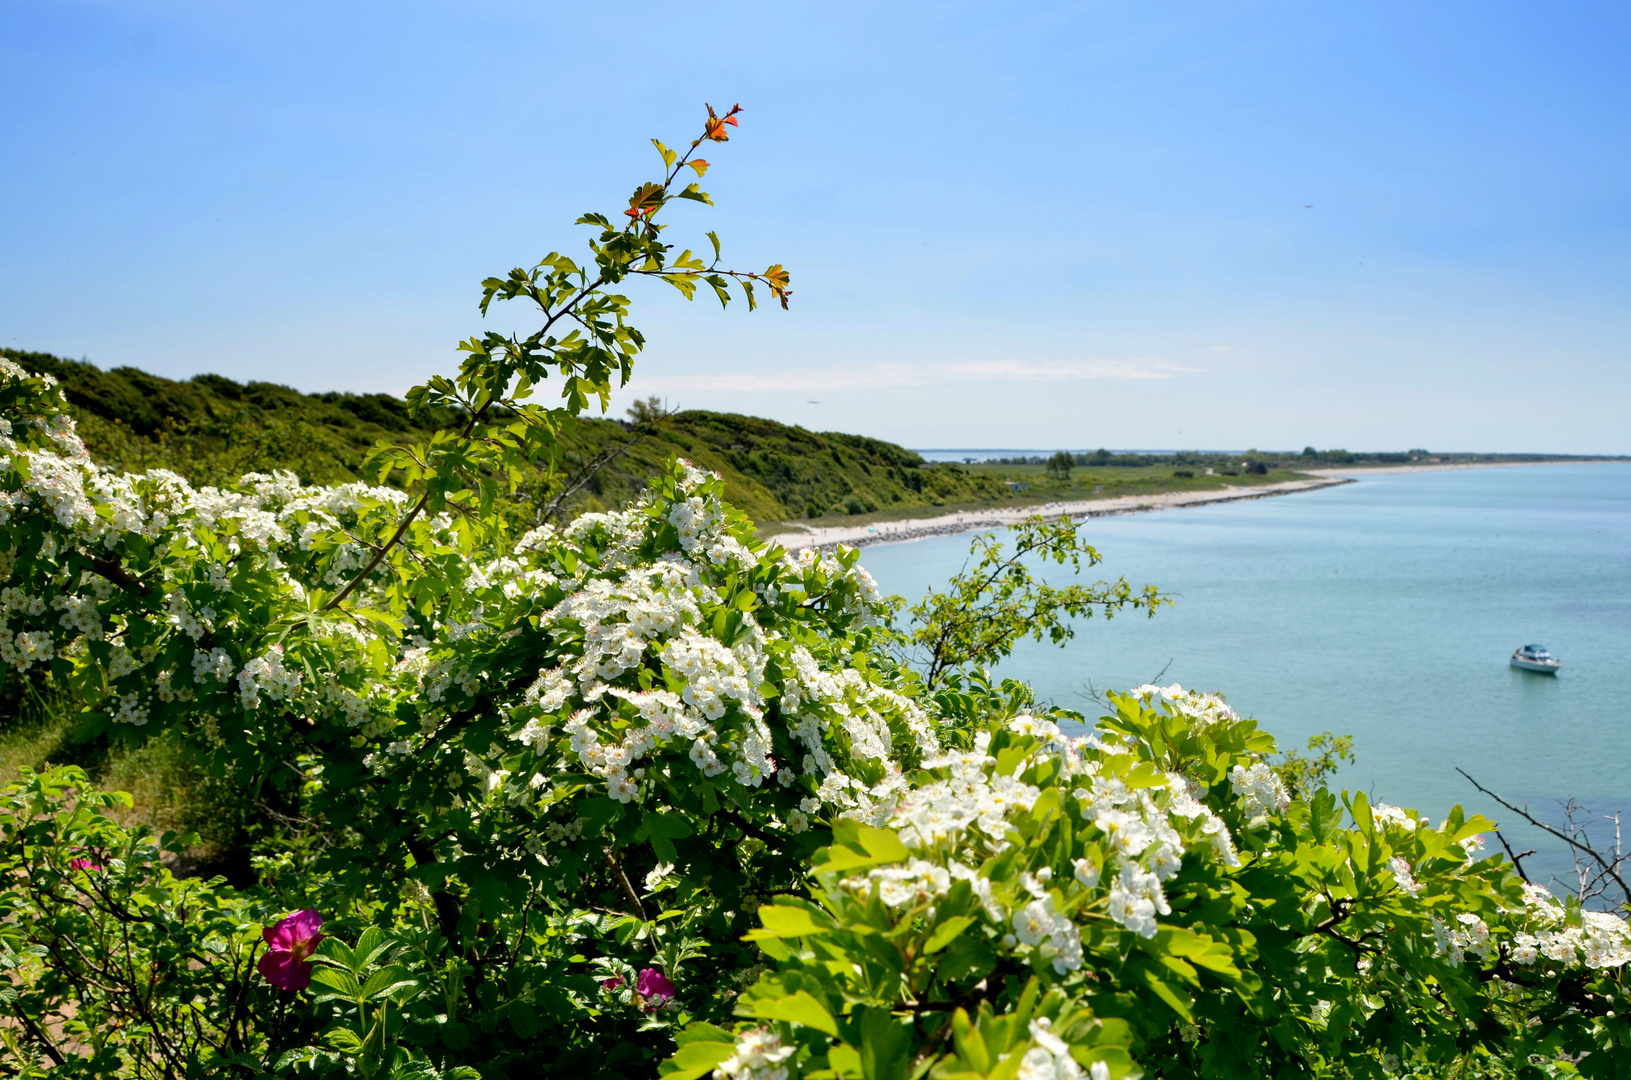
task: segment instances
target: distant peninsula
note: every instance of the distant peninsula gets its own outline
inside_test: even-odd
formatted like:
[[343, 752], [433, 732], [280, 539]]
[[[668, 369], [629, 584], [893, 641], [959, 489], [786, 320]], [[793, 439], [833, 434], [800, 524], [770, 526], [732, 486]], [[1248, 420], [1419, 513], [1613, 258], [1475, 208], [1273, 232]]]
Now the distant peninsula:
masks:
[[[608, 509], [637, 495], [665, 457], [675, 453], [724, 476], [728, 499], [769, 533], [830, 535], [827, 530], [970, 515], [994, 522], [1029, 508], [1105, 500], [1138, 507], [1146, 496], [1174, 505], [1308, 489], [1324, 474], [1358, 468], [1410, 468], [1605, 460], [1562, 455], [1441, 453], [1416, 450], [1367, 453], [1333, 450], [1143, 453], [1098, 451], [936, 463], [891, 442], [836, 432], [816, 432], [766, 419], [700, 410], [667, 413], [654, 401], [637, 404], [628, 420], [565, 418], [559, 460], [553, 477], [541, 469], [524, 479], [513, 508], [518, 519], [545, 517], [558, 523], [578, 513]], [[168, 468], [199, 484], [228, 482], [247, 472], [292, 471], [308, 482], [332, 483], [358, 479], [362, 461], [375, 442], [427, 435], [458, 420], [451, 412], [410, 417], [405, 401], [386, 394], [304, 393], [270, 382], [238, 382], [212, 374], [177, 382], [126, 366], [109, 369], [45, 353], [0, 349], [1, 355], [60, 380], [94, 458], [116, 469]]]

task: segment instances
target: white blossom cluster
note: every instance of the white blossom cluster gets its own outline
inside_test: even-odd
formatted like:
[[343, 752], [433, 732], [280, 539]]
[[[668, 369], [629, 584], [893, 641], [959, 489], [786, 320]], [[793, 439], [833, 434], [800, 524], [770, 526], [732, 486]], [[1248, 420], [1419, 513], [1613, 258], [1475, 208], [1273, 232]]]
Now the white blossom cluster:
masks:
[[791, 1073], [788, 1063], [796, 1048], [782, 1045], [779, 1036], [773, 1031], [757, 1027], [738, 1034], [734, 1053], [713, 1070], [713, 1080], [789, 1080]]
[[[622, 803], [645, 799], [653, 769], [670, 772], [677, 761], [745, 788], [802, 785], [805, 798], [781, 814], [788, 828], [805, 828], [824, 805], [852, 813], [864, 807], [869, 787], [851, 777], [847, 762], [866, 758], [895, 771], [898, 757], [936, 752], [932, 723], [918, 705], [837, 658], [820, 658], [741, 602], [742, 580], [771, 564], [750, 585], [757, 604], [776, 605], [788, 589], [818, 578], [824, 611], [857, 627], [876, 619], [881, 598], [866, 571], [815, 551], [776, 555], [751, 550], [733, 530], [713, 476], [686, 466], [671, 495], [651, 495], [623, 511], [583, 516], [563, 530], [540, 528], [507, 552], [460, 560], [454, 599], [428, 615], [405, 614], [400, 635], [375, 622], [300, 619], [312, 589], [337, 590], [365, 565], [370, 552], [353, 538], [364, 515], [388, 526], [406, 505], [403, 492], [355, 484], [307, 488], [290, 474], [250, 475], [230, 488], [194, 488], [171, 472], [117, 475], [94, 466], [65, 416], [30, 422], [31, 441], [20, 441], [9, 418], [0, 451], [12, 473], [0, 475], [8, 522], [24, 515], [50, 525], [38, 561], [0, 555], [0, 661], [24, 669], [63, 654], [100, 667], [110, 717], [137, 725], [180, 702], [241, 727], [259, 715], [331, 718], [381, 745], [364, 750], [373, 769], [410, 759], [421, 736], [397, 729], [401, 703], [421, 713], [427, 733], [453, 705], [492, 688], [483, 664], [458, 649], [513, 607], [546, 602], [537, 624], [565, 649], [538, 672], [506, 741], [464, 765], [490, 798], [548, 797], [547, 772], [559, 768], [555, 741]], [[305, 636], [268, 642], [237, 613], [273, 599]], [[121, 569], [126, 543], [138, 537], [186, 555], [132, 583], [144, 565]], [[113, 569], [69, 581], [46, 561], [73, 547]], [[436, 517], [413, 527], [423, 549], [457, 549], [450, 519]], [[539, 760], [527, 775], [510, 778], [502, 747], [530, 749]], [[387, 680], [365, 670], [381, 643], [393, 661]], [[677, 551], [647, 556], [653, 536], [667, 535]], [[711, 616], [726, 605], [732, 618], [724, 641]], [[792, 762], [779, 762], [773, 748], [783, 738], [798, 751]], [[322, 638], [336, 645], [317, 658], [302, 642]], [[370, 580], [349, 601], [364, 608], [372, 602]], [[9, 361], [0, 380], [28, 377]], [[772, 732], [771, 701], [788, 734]], [[780, 685], [766, 685], [770, 664], [780, 667]]]
[[1197, 729], [1203, 730], [1218, 724], [1227, 724], [1239, 721], [1240, 717], [1219, 695], [1201, 693], [1189, 690], [1176, 683], [1167, 687], [1145, 684], [1133, 689], [1130, 693], [1143, 701], [1146, 706], [1159, 709], [1163, 708], [1189, 718]]
[[1070, 1054], [1068, 1045], [1051, 1031], [1051, 1021], [1043, 1017], [1030, 1020], [1028, 1028], [1033, 1046], [1026, 1051], [1016, 1075], [1017, 1080], [1089, 1080], [1111, 1080], [1109, 1066], [1103, 1061], [1094, 1062], [1087, 1070], [1083, 1070]]
[[1542, 958], [1565, 967], [1580, 965], [1595, 969], [1622, 967], [1631, 962], [1631, 929], [1624, 918], [1608, 912], [1578, 910], [1578, 926], [1570, 920], [1567, 908], [1541, 886], [1525, 885], [1525, 906], [1529, 929], [1515, 933], [1510, 948], [1510, 956], [1516, 963], [1527, 966], [1535, 964]]
[[[1544, 887], [1525, 883], [1523, 909], [1509, 914], [1518, 928], [1504, 944], [1506, 954], [1516, 965], [1531, 966], [1545, 960], [1562, 967], [1615, 968], [1631, 963], [1631, 927], [1621, 915], [1580, 909], [1574, 915]], [[1476, 914], [1461, 911], [1452, 917], [1431, 914], [1431, 929], [1435, 953], [1461, 966], [1469, 955], [1486, 962], [1495, 958], [1503, 943], [1495, 930]], [[1417, 812], [1378, 802], [1371, 807], [1372, 820], [1383, 830], [1414, 834], [1429, 827]], [[1396, 854], [1388, 861], [1388, 869], [1402, 895], [1411, 900], [1419, 899], [1424, 888], [1409, 860]], [[1471, 865], [1484, 842], [1476, 835], [1458, 841], [1466, 856], [1467, 865]], [[1450, 826], [1445, 820], [1439, 830]]]
[[[680, 778], [673, 770], [685, 761], [706, 779], [725, 777], [741, 787], [790, 786], [806, 775], [817, 788], [783, 823], [798, 832], [823, 805], [851, 810], [859, 784], [845, 771], [845, 758], [869, 758], [893, 764], [899, 734], [919, 753], [938, 749], [928, 717], [913, 702], [849, 668], [831, 672], [774, 625], [738, 603], [730, 644], [715, 636], [712, 615], [734, 598], [722, 591], [760, 564], [760, 557], [733, 534], [713, 475], [684, 465], [676, 497], [664, 508], [649, 495], [624, 511], [584, 515], [562, 532], [542, 528], [523, 539], [508, 566], [487, 568], [490, 579], [503, 577], [512, 597], [556, 587], [567, 595], [539, 617], [539, 625], [575, 647], [554, 666], [539, 669], [516, 715], [525, 719], [510, 738], [547, 757], [558, 730], [575, 764], [604, 782], [606, 794], [621, 803], [644, 802], [657, 775]], [[777, 566], [783, 582], [815, 573], [845, 586], [837, 591], [847, 612], [861, 622], [872, 618], [877, 589], [863, 569], [845, 569], [829, 555], [783, 553]], [[681, 549], [642, 563], [636, 556], [657, 521], [674, 525]], [[792, 743], [806, 751], [802, 763], [778, 762], [771, 750], [777, 738], [766, 715], [773, 699]], [[453, 672], [420, 660], [426, 696], [442, 694]], [[773, 602], [784, 590], [774, 585], [754, 589], [758, 599]], [[773, 660], [781, 669], [782, 685], [768, 685], [766, 671]], [[641, 684], [636, 676], [662, 671], [660, 685]]]
[[[856, 893], [875, 893], [898, 916], [932, 906], [959, 879], [967, 880], [1009, 947], [1036, 949], [1062, 975], [1083, 965], [1082, 936], [1072, 911], [1109, 918], [1142, 937], [1155, 937], [1159, 917], [1172, 914], [1162, 883], [1179, 873], [1185, 852], [1196, 843], [1211, 857], [1235, 866], [1240, 863], [1225, 823], [1202, 802], [1200, 785], [1178, 774], [1159, 774], [1128, 782], [1138, 760], [1119, 739], [1066, 738], [1052, 721], [1023, 713], [1006, 722], [1012, 735], [1035, 740], [1023, 759], [998, 772], [991, 731], [978, 732], [969, 750], [946, 750], [923, 759], [921, 772], [894, 774], [857, 796], [855, 816], [871, 825], [892, 827], [913, 854], [909, 860], [845, 879], [842, 886]], [[1010, 895], [973, 867], [986, 867], [1013, 844], [1016, 818], [1035, 807], [1042, 789], [1024, 779], [1033, 765], [1068, 797], [1080, 822], [1075, 834], [1091, 841], [1090, 855], [1074, 859], [1070, 879], [1056, 883], [1050, 866], [1018, 874], [1019, 893]], [[1193, 698], [1177, 692], [1162, 707], [1182, 708]], [[1253, 772], [1251, 782], [1271, 791]]]
[[1234, 794], [1242, 800], [1245, 814], [1249, 818], [1284, 812], [1290, 806], [1290, 797], [1278, 775], [1265, 763], [1257, 762], [1247, 766], [1236, 764], [1230, 771], [1229, 781]]
[[1488, 960], [1492, 954], [1490, 929], [1479, 916], [1465, 912], [1457, 915], [1455, 924], [1447, 924], [1435, 915], [1432, 920], [1435, 947], [1438, 954], [1448, 956], [1452, 964], [1461, 965], [1467, 952], [1473, 953], [1482, 960]]
[[[406, 502], [403, 492], [357, 484], [308, 488], [290, 473], [246, 475], [234, 488], [193, 487], [171, 471], [119, 475], [94, 465], [67, 415], [0, 419], [0, 524], [46, 526], [35, 556], [0, 552], [0, 661], [22, 670], [59, 656], [99, 668], [108, 692], [103, 708], [115, 722], [145, 725], [161, 706], [192, 702], [201, 695], [234, 693], [237, 708], [250, 715], [269, 699], [310, 717], [334, 715], [355, 721], [354, 689], [341, 694], [333, 680], [305, 689], [274, 647], [268, 648], [232, 617], [224, 616], [247, 574], [260, 577], [267, 595], [301, 606], [310, 587], [347, 578], [345, 567], [362, 565], [358, 545], [340, 543], [326, 560], [300, 556], [322, 542], [332, 545], [366, 513], [396, 514]], [[60, 557], [75, 550], [98, 569], [70, 574]], [[0, 359], [0, 386], [31, 377], [16, 364]], [[127, 552], [169, 551], [149, 565], [126, 565]], [[438, 540], [451, 536], [451, 520], [436, 517], [425, 525]], [[374, 633], [344, 626], [315, 633], [349, 633], [360, 642]], [[227, 701], [213, 701], [209, 709], [231, 711]]]

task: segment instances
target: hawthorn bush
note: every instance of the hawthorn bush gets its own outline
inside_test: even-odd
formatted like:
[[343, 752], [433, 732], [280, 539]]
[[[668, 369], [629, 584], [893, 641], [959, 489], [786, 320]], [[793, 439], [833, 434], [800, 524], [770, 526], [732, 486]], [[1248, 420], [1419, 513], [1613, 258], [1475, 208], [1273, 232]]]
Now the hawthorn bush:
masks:
[[[790, 296], [786, 271], [732, 272], [669, 245], [657, 217], [673, 199], [707, 202], [698, 150], [738, 123], [711, 110], [701, 135], [631, 196], [622, 224], [593, 213], [587, 263], [558, 254], [483, 283], [483, 302], [530, 300], [544, 322], [532, 336], [473, 335], [459, 373], [415, 389], [409, 403], [464, 418], [418, 444], [375, 450], [370, 485], [308, 486], [281, 472], [198, 489], [169, 472], [113, 473], [91, 462], [51, 380], [0, 361], [0, 659], [7, 676], [77, 702], [80, 736], [140, 740], [165, 731], [231, 783], [265, 826], [250, 881], [177, 879], [164, 855], [187, 841], [134, 830], [71, 768], [26, 775], [0, 801], [0, 1029], [11, 1073], [74, 1076], [689, 1077], [1076, 1077], [1290, 1075], [1612, 1075], [1627, 1062], [1623, 973], [1631, 948], [1624, 921], [1526, 887], [1504, 860], [1473, 858], [1481, 818], [1441, 823], [1299, 782], [1295, 801], [1268, 763], [1273, 741], [1215, 698], [1149, 686], [1121, 696], [1090, 735], [1079, 715], [1038, 706], [1028, 688], [984, 673], [1024, 633], [1068, 641], [1067, 616], [1159, 603], [1121, 583], [1051, 589], [985, 537], [977, 570], [915, 608], [916, 629], [901, 628], [853, 553], [790, 552], [758, 542], [713, 475], [674, 460], [630, 506], [515, 535], [500, 502], [530, 464], [553, 460], [557, 425], [628, 380], [643, 342], [616, 284], [657, 276], [686, 294]], [[1022, 529], [1026, 553], [1076, 567], [1099, 560], [1066, 523]], [[551, 375], [563, 388], [555, 408], [530, 400]]]

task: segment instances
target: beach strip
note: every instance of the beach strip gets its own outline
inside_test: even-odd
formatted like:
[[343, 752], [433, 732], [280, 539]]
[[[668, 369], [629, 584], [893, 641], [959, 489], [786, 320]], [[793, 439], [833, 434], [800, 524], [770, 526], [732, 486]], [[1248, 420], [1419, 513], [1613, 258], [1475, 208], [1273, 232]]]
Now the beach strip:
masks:
[[1227, 487], [1217, 490], [1136, 495], [960, 512], [930, 518], [845, 526], [812, 526], [788, 523], [766, 527], [764, 538], [793, 550], [812, 547], [828, 551], [840, 545], [855, 547], [905, 542], [975, 530], [1006, 527], [1040, 514], [1054, 520], [1063, 515], [1079, 520], [1098, 517], [1265, 498], [1311, 491], [1354, 482], [1350, 477], [1326, 476], [1250, 487]]

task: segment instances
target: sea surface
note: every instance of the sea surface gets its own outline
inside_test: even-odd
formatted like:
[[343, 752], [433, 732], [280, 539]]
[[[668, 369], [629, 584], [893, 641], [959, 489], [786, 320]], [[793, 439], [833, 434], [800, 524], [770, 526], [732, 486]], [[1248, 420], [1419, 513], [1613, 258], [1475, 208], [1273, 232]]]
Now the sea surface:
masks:
[[[1083, 623], [1066, 648], [1027, 642], [998, 671], [1030, 682], [1044, 699], [1097, 716], [1092, 694], [1153, 681], [1224, 693], [1233, 708], [1255, 718], [1285, 746], [1303, 748], [1309, 736], [1328, 730], [1354, 736], [1357, 762], [1340, 770], [1334, 785], [1440, 817], [1456, 803], [1494, 818], [1515, 845], [1543, 847], [1530, 876], [1568, 875], [1569, 859], [1476, 791], [1455, 769], [1546, 818], [1560, 819], [1558, 800], [1574, 797], [1598, 817], [1623, 808], [1631, 830], [1631, 464], [1485, 468], [1372, 475], [1348, 485], [1291, 496], [1088, 520], [1083, 533], [1104, 557], [1097, 576], [1156, 584], [1176, 601], [1149, 619], [1137, 613]], [[915, 599], [965, 564], [969, 534], [863, 549], [862, 561], [885, 591]], [[1506, 663], [1515, 646], [1542, 643], [1564, 663], [1557, 677], [1519, 672]], [[1600, 821], [1594, 839], [1612, 841], [1613, 824]]]

